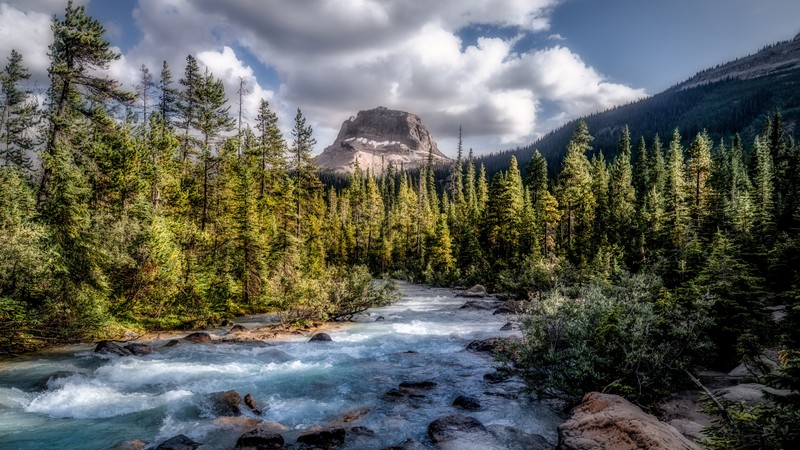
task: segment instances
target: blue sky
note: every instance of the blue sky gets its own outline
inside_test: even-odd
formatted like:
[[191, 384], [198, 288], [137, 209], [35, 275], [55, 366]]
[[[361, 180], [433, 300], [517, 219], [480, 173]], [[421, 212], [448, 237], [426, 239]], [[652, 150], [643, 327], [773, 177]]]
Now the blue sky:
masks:
[[[163, 60], [169, 62], [176, 79], [181, 75], [186, 55], [190, 53], [224, 82], [232, 99], [240, 77], [246, 80], [250, 91], [245, 103], [245, 117], [252, 119], [261, 97], [269, 100], [288, 132], [295, 109], [301, 107], [314, 128], [319, 151], [332, 142], [341, 123], [359, 110], [382, 105], [420, 114], [445, 153], [453, 154], [459, 125], [464, 127], [465, 145], [483, 153], [526, 144], [570, 119], [660, 92], [705, 68], [757, 51], [764, 46], [800, 33], [800, 2], [793, 0], [443, 0], [438, 1], [388, 0], [75, 0], [106, 25], [108, 39], [124, 56], [110, 68], [110, 75], [133, 87], [142, 63], [157, 73]], [[7, 55], [12, 47], [20, 50], [40, 83], [45, 83], [50, 16], [62, 13], [67, 0], [0, 0], [0, 55]]]

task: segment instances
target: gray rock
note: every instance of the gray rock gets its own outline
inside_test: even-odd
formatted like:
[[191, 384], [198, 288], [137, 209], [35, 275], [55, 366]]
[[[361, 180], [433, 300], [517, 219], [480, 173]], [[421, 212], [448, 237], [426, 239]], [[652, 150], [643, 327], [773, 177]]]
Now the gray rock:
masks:
[[429, 424], [427, 431], [428, 435], [432, 442], [436, 444], [438, 448], [447, 449], [500, 449], [504, 447], [491, 435], [480, 421], [472, 417], [459, 414], [455, 414], [438, 419]]
[[332, 338], [326, 333], [316, 333], [310, 338], [309, 342], [328, 342], [332, 341]]
[[330, 428], [308, 432], [298, 437], [296, 442], [303, 444], [326, 449], [343, 445], [345, 441], [346, 433], [345, 429], [340, 427]]
[[130, 350], [115, 342], [106, 340], [98, 343], [93, 351], [96, 353], [112, 354], [120, 356], [129, 356], [134, 354]]
[[428, 390], [431, 390], [437, 386], [437, 383], [432, 381], [404, 381], [399, 384], [400, 389]]
[[315, 158], [315, 163], [320, 170], [341, 173], [349, 173], [353, 171], [357, 160], [360, 170], [371, 170], [375, 173], [381, 173], [391, 161], [396, 168], [402, 166], [406, 169], [418, 167], [428, 159], [429, 152], [436, 164], [449, 162], [449, 158], [440, 152], [436, 143], [418, 116], [407, 112], [387, 109], [383, 106], [371, 110], [359, 111], [357, 115], [344, 122], [334, 143], [323, 150], [321, 154]]
[[461, 297], [474, 298], [483, 298], [489, 295], [487, 292], [485, 287], [479, 284], [474, 286], [457, 294], [457, 296]]
[[462, 409], [472, 411], [476, 411], [481, 409], [481, 405], [479, 401], [474, 397], [462, 396], [458, 396], [453, 402], [452, 406]]
[[202, 444], [194, 441], [186, 436], [182, 434], [171, 438], [163, 442], [158, 446], [156, 450], [194, 450]]
[[60, 379], [69, 377], [77, 374], [77, 372], [69, 371], [57, 371], [52, 374], [42, 378], [35, 384], [36, 389], [40, 391], [49, 390], [49, 385], [52, 381]]
[[281, 434], [259, 429], [255, 429], [240, 436], [233, 450], [278, 450], [283, 448], [285, 443]]
[[208, 343], [212, 341], [211, 337], [208, 333], [204, 332], [194, 332], [184, 337], [184, 341], [195, 343]]
[[486, 427], [491, 434], [509, 450], [552, 450], [556, 447], [551, 444], [542, 436], [535, 434], [529, 434], [515, 428], [509, 426], [495, 425], [491, 425]]
[[227, 391], [213, 393], [208, 395], [211, 408], [214, 414], [218, 416], [240, 416], [241, 414], [240, 404], [242, 403], [242, 399], [239, 393], [234, 390]]
[[150, 354], [154, 351], [149, 345], [141, 343], [128, 343], [123, 347], [126, 349], [133, 355], [137, 356], [141, 356]]
[[784, 396], [789, 395], [790, 391], [771, 388], [762, 384], [754, 383], [746, 383], [718, 389], [713, 394], [732, 402], [742, 402], [748, 406], [755, 406], [763, 401], [765, 392], [778, 396]]
[[250, 331], [247, 328], [242, 325], [238, 324], [235, 324], [226, 334], [228, 335], [233, 334], [237, 334], [246, 332]]
[[168, 341], [163, 347], [169, 348], [182, 346], [181, 345], [181, 341], [180, 341], [176, 339], [171, 339], [173, 340]]

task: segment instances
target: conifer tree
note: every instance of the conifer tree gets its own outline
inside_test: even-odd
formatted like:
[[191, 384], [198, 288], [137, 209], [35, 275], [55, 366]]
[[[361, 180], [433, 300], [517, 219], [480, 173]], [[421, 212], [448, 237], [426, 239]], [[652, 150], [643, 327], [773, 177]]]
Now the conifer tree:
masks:
[[198, 120], [197, 115], [197, 108], [199, 100], [199, 96], [198, 92], [203, 79], [199, 66], [195, 57], [191, 55], [187, 55], [183, 78], [178, 81], [183, 86], [183, 90], [180, 94], [179, 101], [177, 105], [178, 114], [179, 118], [177, 123], [183, 134], [181, 142], [181, 161], [186, 161], [190, 153], [193, 139], [190, 134], [192, 130], [196, 128]]
[[27, 68], [22, 64], [23, 58], [21, 54], [12, 49], [8, 62], [0, 76], [0, 92], [2, 96], [2, 105], [0, 111], [0, 166], [13, 165], [28, 172], [33, 168], [29, 154], [33, 152], [37, 143], [35, 127], [38, 123], [38, 107], [30, 92], [23, 89], [21, 83], [31, 77]]
[[161, 118], [170, 130], [172, 130], [174, 117], [179, 111], [179, 94], [176, 88], [173, 87], [173, 83], [172, 74], [167, 61], [163, 61], [158, 84], [158, 88], [160, 93], [159, 102], [159, 110]]
[[631, 162], [630, 134], [627, 125], [623, 131], [620, 141], [618, 154], [610, 169], [608, 190], [609, 196], [609, 224], [611, 235], [611, 242], [628, 250], [632, 249], [636, 193], [634, 189]]
[[592, 190], [592, 174], [591, 165], [585, 154], [590, 148], [592, 137], [589, 133], [586, 121], [579, 121], [568, 146], [566, 155], [563, 161], [556, 192], [557, 200], [563, 212], [562, 216], [565, 245], [565, 251], [576, 262], [583, 260], [590, 246], [592, 235], [592, 225], [595, 218], [596, 198]]
[[[130, 93], [120, 88], [119, 82], [101, 74], [112, 61], [119, 59], [120, 54], [113, 51], [103, 37], [104, 29], [100, 22], [86, 15], [85, 8], [81, 6], [75, 7], [71, 0], [67, 4], [64, 19], [54, 18], [51, 27], [53, 34], [53, 43], [49, 46], [51, 63], [48, 72], [51, 83], [49, 92], [50, 102], [49, 120], [50, 124], [45, 151], [48, 156], [43, 158], [43, 170], [37, 202], [39, 208], [43, 208], [44, 204], [54, 192], [50, 182], [57, 159], [62, 163], [72, 162], [72, 157], [64, 155], [56, 155], [59, 146], [68, 148], [74, 136], [72, 124], [84, 117], [97, 121], [105, 121], [107, 117], [100, 106], [109, 100], [129, 103], [133, 97]], [[89, 103], [95, 108], [91, 110]], [[68, 151], [78, 151], [73, 148]]]
[[256, 119], [256, 128], [258, 135], [258, 146], [252, 150], [258, 152], [259, 167], [257, 176], [259, 181], [259, 197], [263, 199], [269, 190], [275, 189], [268, 186], [273, 175], [279, 176], [286, 166], [285, 155], [285, 143], [280, 130], [277, 125], [278, 118], [276, 114], [270, 110], [268, 100], [262, 99], [259, 104], [258, 115]]
[[150, 105], [150, 101], [155, 84], [154, 85], [153, 77], [149, 69], [146, 65], [142, 64], [140, 71], [140, 80], [137, 86], [138, 94], [142, 107], [142, 125], [145, 130], [148, 126], [148, 105]]
[[682, 274], [686, 269], [686, 261], [685, 250], [687, 242], [687, 228], [689, 221], [685, 200], [686, 196], [686, 184], [684, 176], [684, 161], [683, 148], [681, 144], [681, 137], [677, 128], [673, 134], [673, 138], [669, 145], [665, 174], [665, 201], [666, 229], [669, 234], [670, 246], [674, 254], [671, 259], [674, 263], [674, 270]]
[[708, 213], [709, 201], [711, 196], [710, 187], [708, 183], [711, 170], [711, 149], [713, 145], [705, 130], [697, 135], [688, 151], [687, 174], [689, 185], [688, 197], [689, 207], [689, 212], [694, 228], [698, 234], [702, 232]]
[[752, 179], [753, 185], [753, 199], [755, 206], [754, 223], [756, 230], [762, 237], [767, 238], [772, 235], [774, 223], [774, 188], [772, 160], [770, 150], [762, 137], [756, 136], [754, 141], [753, 152], [753, 156], [754, 166]]

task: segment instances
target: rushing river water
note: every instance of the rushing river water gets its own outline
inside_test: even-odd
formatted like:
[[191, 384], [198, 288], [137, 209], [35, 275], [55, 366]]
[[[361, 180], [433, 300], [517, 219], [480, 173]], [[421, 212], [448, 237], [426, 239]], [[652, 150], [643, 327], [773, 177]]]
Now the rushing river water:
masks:
[[[0, 362], [0, 449], [113, 449], [122, 442], [138, 438], [154, 444], [181, 433], [206, 444], [202, 448], [230, 448], [242, 430], [229, 430], [214, 420], [208, 405], [208, 393], [230, 390], [252, 394], [264, 411], [260, 418], [278, 422], [289, 428], [283, 433], [289, 444], [303, 429], [334, 424], [346, 412], [365, 408], [370, 411], [351, 425], [367, 426], [375, 435], [347, 436], [345, 448], [383, 448], [411, 438], [425, 446], [433, 446], [425, 433], [430, 422], [440, 417], [460, 412], [475, 417], [500, 437], [501, 448], [522, 448], [519, 432], [539, 435], [555, 445], [558, 417], [521, 391], [518, 379], [492, 385], [482, 378], [497, 366], [489, 356], [464, 350], [469, 341], [494, 336], [508, 336], [519, 332], [499, 331], [508, 318], [485, 311], [460, 310], [465, 299], [455, 297], [451, 291], [403, 284], [404, 297], [392, 306], [370, 310], [370, 317], [330, 332], [333, 342], [308, 342], [308, 336], [297, 336], [266, 343], [239, 343], [187, 344], [172, 348], [162, 348], [149, 355], [123, 357], [95, 354], [87, 344]], [[403, 381], [433, 380], [438, 385], [423, 397], [399, 401], [385, 398], [384, 394]], [[451, 405], [457, 395], [475, 396], [483, 407], [477, 412], [462, 412]], [[57, 372], [75, 372], [65, 377], [51, 380], [46, 391], [35, 384]], [[256, 418], [249, 410], [243, 414]]]

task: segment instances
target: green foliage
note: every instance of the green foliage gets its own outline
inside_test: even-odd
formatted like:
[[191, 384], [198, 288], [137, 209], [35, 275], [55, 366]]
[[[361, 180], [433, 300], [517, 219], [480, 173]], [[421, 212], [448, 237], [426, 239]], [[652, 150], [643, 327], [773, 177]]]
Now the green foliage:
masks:
[[525, 338], [521, 348], [523, 371], [531, 386], [542, 393], [566, 395], [570, 400], [578, 400], [584, 392], [593, 390], [617, 393], [638, 402], [649, 402], [678, 385], [685, 376], [682, 371], [693, 364], [691, 355], [707, 347], [703, 335], [711, 323], [707, 303], [702, 301], [686, 304], [677, 300], [673, 294], [662, 288], [660, 279], [651, 275], [623, 276], [617, 283], [605, 286], [594, 284], [579, 288], [557, 287], [536, 300], [523, 328]]

